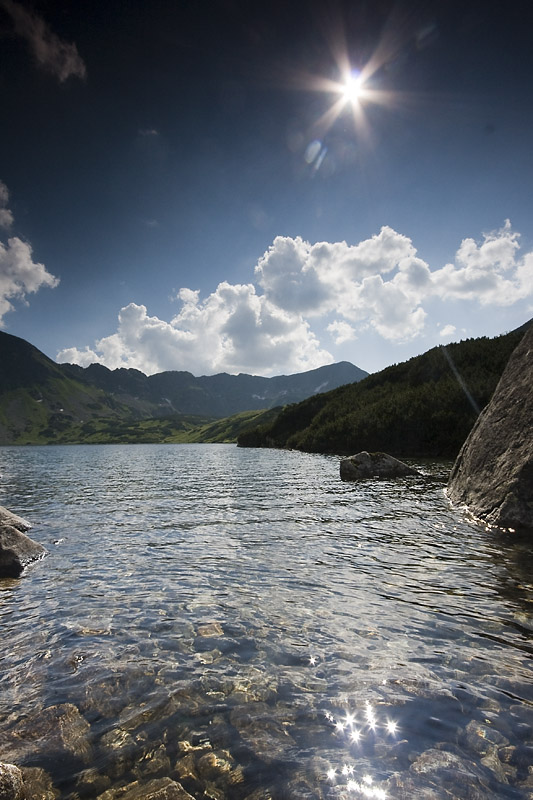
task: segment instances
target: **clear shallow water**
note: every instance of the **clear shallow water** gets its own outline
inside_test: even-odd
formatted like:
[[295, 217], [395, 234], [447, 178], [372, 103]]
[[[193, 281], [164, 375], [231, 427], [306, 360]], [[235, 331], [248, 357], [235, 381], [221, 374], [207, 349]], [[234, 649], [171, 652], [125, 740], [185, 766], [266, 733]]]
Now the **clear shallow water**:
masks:
[[33, 522], [32, 536], [49, 550], [46, 560], [30, 567], [20, 580], [0, 582], [1, 656], [0, 759], [47, 770], [60, 797], [116, 797], [112, 790], [138, 780], [142, 786], [164, 776], [180, 782], [193, 798], [450, 798], [530, 798], [533, 791], [532, 573], [533, 559], [527, 542], [471, 524], [448, 506], [443, 490], [450, 464], [421, 464], [422, 478], [349, 484], [339, 481], [337, 458], [221, 445], [144, 445], [0, 448], [0, 503]]

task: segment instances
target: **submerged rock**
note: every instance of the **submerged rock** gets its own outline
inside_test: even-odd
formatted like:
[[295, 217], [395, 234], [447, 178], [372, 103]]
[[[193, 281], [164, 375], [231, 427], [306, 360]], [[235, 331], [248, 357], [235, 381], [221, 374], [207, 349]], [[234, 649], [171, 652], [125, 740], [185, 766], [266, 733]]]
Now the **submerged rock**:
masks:
[[23, 767], [22, 770], [26, 800], [55, 800], [60, 797], [60, 791], [53, 786], [51, 777], [44, 769], [37, 767]]
[[59, 705], [51, 706], [26, 718], [9, 733], [2, 742], [2, 751], [9, 754], [13, 760], [21, 762], [35, 761], [35, 758], [44, 759], [53, 764], [61, 760], [74, 759], [78, 762], [89, 763], [92, 757], [92, 749], [89, 738], [90, 726], [73, 704], [66, 703]]
[[23, 570], [29, 563], [41, 559], [46, 555], [46, 551], [44, 547], [31, 539], [12, 525], [0, 522], [0, 578], [5, 577], [15, 578], [19, 576]]
[[458, 455], [450, 476], [447, 490], [449, 499], [454, 503], [468, 506], [473, 515], [499, 527], [533, 529], [533, 438], [531, 434], [533, 423], [533, 325], [531, 325], [512, 354], [490, 402], [482, 412]]
[[190, 794], [185, 790], [181, 784], [167, 777], [153, 780], [147, 783], [142, 783], [135, 781], [123, 787], [116, 789], [110, 789], [99, 795], [97, 800], [194, 800]]
[[26, 797], [21, 770], [13, 764], [0, 762], [0, 797], [3, 800], [25, 800]]
[[[92, 798], [102, 793], [110, 787], [111, 781], [109, 777], [100, 773], [94, 768], [87, 768], [79, 773], [76, 780], [76, 794], [81, 798]], [[41, 800], [40, 795], [38, 800]], [[25, 782], [26, 784], [26, 775]]]
[[387, 478], [393, 478], [411, 475], [416, 475], [420, 474], [417, 470], [409, 466], [403, 462], [383, 452], [369, 453], [365, 450], [357, 454], [341, 460], [340, 465], [340, 478], [347, 481], [352, 481], [364, 479], [372, 477]]
[[422, 778], [431, 785], [454, 797], [468, 798], [468, 800], [483, 800], [489, 796], [494, 785], [494, 776], [491, 771], [483, 767], [479, 767], [454, 753], [437, 749], [429, 749], [420, 755], [411, 766], [411, 773]]

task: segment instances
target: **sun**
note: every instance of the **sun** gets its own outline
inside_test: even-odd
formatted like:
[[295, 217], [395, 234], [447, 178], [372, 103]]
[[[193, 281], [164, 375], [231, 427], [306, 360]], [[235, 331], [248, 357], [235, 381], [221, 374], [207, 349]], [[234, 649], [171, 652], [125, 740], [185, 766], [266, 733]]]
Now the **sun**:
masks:
[[345, 102], [355, 104], [359, 102], [364, 93], [363, 80], [361, 74], [357, 72], [351, 72], [340, 86], [340, 91]]

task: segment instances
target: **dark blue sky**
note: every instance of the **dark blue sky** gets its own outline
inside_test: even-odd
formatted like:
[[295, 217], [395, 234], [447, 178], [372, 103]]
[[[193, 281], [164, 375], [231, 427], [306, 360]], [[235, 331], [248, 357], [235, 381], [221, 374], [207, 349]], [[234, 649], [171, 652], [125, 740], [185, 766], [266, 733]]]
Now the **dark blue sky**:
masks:
[[[0, 0], [1, 194], [0, 310], [5, 330], [26, 338], [53, 358], [131, 366], [147, 372], [184, 368], [198, 374], [221, 371], [269, 374], [298, 371], [345, 358], [372, 372], [448, 340], [505, 332], [533, 316], [532, 142], [533, 138], [531, 3], [292, 2], [70, 2]], [[341, 106], [345, 66], [362, 73], [361, 95]], [[324, 115], [337, 103], [339, 114], [326, 125]]]

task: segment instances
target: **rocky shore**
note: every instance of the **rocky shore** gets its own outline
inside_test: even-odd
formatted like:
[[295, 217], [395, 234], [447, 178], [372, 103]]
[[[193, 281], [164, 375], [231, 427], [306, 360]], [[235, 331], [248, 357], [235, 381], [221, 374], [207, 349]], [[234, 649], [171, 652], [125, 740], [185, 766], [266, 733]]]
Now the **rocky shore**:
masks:
[[453, 503], [466, 506], [474, 516], [498, 527], [533, 531], [533, 326], [530, 326], [512, 355], [488, 405], [481, 414], [461, 450], [453, 467], [448, 486], [448, 496]]

